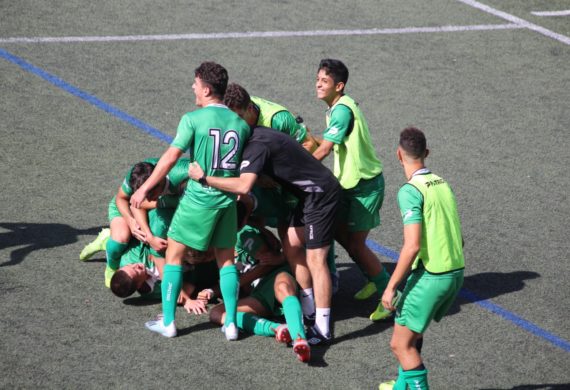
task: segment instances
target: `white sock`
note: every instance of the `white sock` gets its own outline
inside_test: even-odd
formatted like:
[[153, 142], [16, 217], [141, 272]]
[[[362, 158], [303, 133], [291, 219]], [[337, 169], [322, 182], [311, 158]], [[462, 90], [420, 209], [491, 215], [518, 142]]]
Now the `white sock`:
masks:
[[320, 333], [325, 336], [329, 336], [330, 332], [330, 314], [331, 308], [316, 308], [316, 313], [315, 324]]
[[315, 311], [315, 306], [313, 290], [312, 288], [308, 288], [301, 291], [300, 292], [300, 299], [302, 307], [302, 311], [304, 316], [310, 316], [314, 315]]

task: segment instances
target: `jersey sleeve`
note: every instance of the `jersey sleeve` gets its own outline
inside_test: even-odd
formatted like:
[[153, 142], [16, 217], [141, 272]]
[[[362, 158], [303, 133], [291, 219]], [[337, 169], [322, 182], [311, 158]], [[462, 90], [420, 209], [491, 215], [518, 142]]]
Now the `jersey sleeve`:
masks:
[[195, 130], [191, 117], [190, 113], [182, 116], [177, 129], [177, 133], [174, 139], [171, 144], [172, 147], [175, 147], [185, 152], [189, 149], [194, 136]]
[[329, 124], [323, 135], [323, 138], [328, 141], [332, 142], [336, 144], [341, 144], [350, 131], [354, 121], [352, 112], [349, 107], [339, 104], [333, 108], [330, 114]]
[[405, 184], [400, 189], [398, 193], [397, 199], [401, 214], [403, 223], [404, 225], [422, 223], [423, 196], [417, 188], [410, 184]]
[[271, 128], [278, 130], [283, 133], [287, 134], [293, 137], [295, 136], [297, 125], [298, 125], [295, 119], [291, 113], [287, 111], [280, 111], [273, 116], [271, 123]]
[[266, 161], [268, 160], [270, 152], [268, 147], [259, 142], [249, 142], [245, 148], [243, 152], [242, 158], [242, 162], [240, 168], [240, 173], [251, 173], [260, 174], [263, 170]]
[[190, 159], [186, 158], [180, 158], [175, 164], [169, 172], [167, 176], [169, 180], [169, 189], [170, 193], [175, 194], [180, 194], [182, 188], [181, 184], [189, 179], [188, 172], [189, 167], [190, 163]]

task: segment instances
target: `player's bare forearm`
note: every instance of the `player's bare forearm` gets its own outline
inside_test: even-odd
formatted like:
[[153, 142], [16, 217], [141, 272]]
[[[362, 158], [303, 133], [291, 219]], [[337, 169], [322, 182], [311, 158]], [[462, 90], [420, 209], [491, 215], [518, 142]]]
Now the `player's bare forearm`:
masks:
[[420, 249], [421, 237], [421, 224], [410, 224], [404, 226], [404, 243], [401, 250], [397, 264], [386, 289], [395, 290], [400, 283], [404, 280], [406, 276], [410, 271], [412, 265]]
[[318, 160], [321, 161], [328, 156], [333, 148], [334, 144], [330, 141], [325, 140], [323, 139], [319, 146], [312, 155]]

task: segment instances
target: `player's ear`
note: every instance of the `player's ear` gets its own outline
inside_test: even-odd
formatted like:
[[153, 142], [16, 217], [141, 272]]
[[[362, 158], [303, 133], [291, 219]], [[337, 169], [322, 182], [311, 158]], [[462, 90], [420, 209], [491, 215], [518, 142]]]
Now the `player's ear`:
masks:
[[430, 150], [426, 148], [425, 152], [424, 159], [428, 157]]
[[342, 82], [338, 82], [335, 86], [336, 93], [337, 92], [342, 92], [345, 86], [345, 83], [341, 81]]

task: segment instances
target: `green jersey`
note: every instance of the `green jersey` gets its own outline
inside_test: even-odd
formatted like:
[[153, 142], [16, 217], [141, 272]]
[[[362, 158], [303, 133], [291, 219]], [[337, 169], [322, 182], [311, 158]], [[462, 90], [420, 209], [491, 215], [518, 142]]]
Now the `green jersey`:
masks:
[[416, 269], [421, 261], [427, 271], [435, 274], [448, 272], [464, 268], [464, 259], [462, 245], [461, 227], [454, 194], [445, 180], [426, 169], [422, 169], [415, 172], [411, 179], [406, 184], [402, 186], [398, 193], [398, 202], [404, 225], [422, 223], [422, 233], [420, 250], [411, 268]]
[[[182, 117], [178, 127], [176, 136], [171, 145], [183, 151], [190, 150], [190, 159], [197, 162], [208, 176], [227, 177], [238, 177], [242, 153], [245, 143], [250, 133], [250, 128], [239, 116], [222, 104], [213, 104], [186, 114]], [[205, 208], [216, 209], [226, 207], [235, 201], [236, 195], [208, 187], [204, 187], [196, 181], [189, 181], [182, 202], [190, 202]]]
[[302, 143], [306, 137], [307, 129], [302, 123], [297, 122], [293, 114], [284, 107], [278, 104], [258, 97], [252, 96], [251, 101], [257, 106], [259, 113], [257, 124], [259, 126], [269, 127], [289, 135], [294, 138], [297, 142]]
[[382, 173], [382, 164], [377, 155], [372, 143], [368, 125], [356, 102], [347, 95], [343, 95], [327, 112], [326, 117], [327, 128], [324, 133], [324, 139], [334, 143], [334, 174], [339, 181], [343, 189], [354, 188], [361, 179], [370, 179]]
[[[188, 170], [190, 162], [190, 158], [180, 158], [175, 164], [166, 176], [167, 186], [161, 195], [178, 195], [182, 194], [184, 185], [188, 178]], [[132, 166], [126, 175], [121, 187], [123, 191], [126, 195], [131, 196], [133, 191], [129, 184], [133, 168]], [[158, 158], [148, 158], [143, 161], [156, 166], [156, 165], [159, 160]]]

